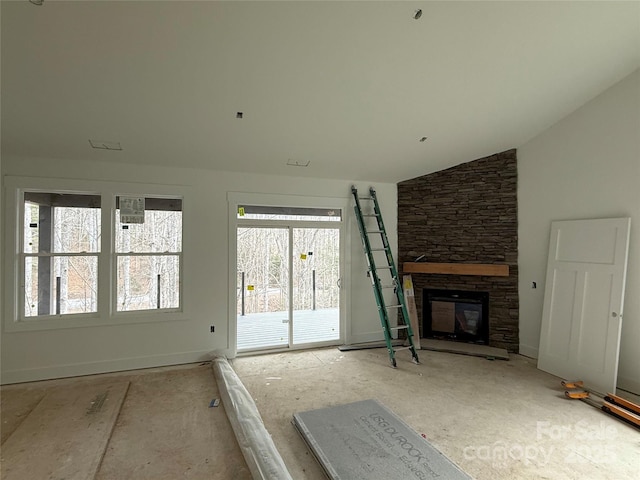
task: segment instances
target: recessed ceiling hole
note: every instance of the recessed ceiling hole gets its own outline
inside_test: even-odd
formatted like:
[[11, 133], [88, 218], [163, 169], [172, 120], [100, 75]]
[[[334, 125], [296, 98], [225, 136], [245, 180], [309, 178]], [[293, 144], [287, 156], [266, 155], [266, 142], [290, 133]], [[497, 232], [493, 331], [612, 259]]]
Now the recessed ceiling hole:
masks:
[[106, 141], [89, 139], [90, 146], [94, 149], [111, 150], [119, 151], [124, 150], [120, 142], [112, 141]]
[[243, 118], [243, 112], [237, 112], [236, 114], [236, 118], [241, 119]]
[[417, 20], [421, 17], [422, 13], [422, 11], [423, 10], [419, 9], [415, 11], [413, 19]]
[[307, 167], [310, 165], [310, 161], [301, 161], [289, 159], [286, 164], [288, 165], [286, 166], [301, 167]]

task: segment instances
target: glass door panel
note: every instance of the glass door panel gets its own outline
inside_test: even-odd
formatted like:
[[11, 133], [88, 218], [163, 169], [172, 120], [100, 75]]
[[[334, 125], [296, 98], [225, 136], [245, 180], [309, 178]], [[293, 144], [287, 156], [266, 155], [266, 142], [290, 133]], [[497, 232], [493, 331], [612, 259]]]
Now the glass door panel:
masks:
[[256, 350], [289, 346], [289, 228], [248, 227], [237, 229], [237, 269], [238, 275], [237, 286], [237, 350]]
[[293, 304], [293, 345], [316, 343], [340, 339], [340, 324], [339, 305], [340, 287], [339, 228], [293, 228], [293, 273], [292, 278]]

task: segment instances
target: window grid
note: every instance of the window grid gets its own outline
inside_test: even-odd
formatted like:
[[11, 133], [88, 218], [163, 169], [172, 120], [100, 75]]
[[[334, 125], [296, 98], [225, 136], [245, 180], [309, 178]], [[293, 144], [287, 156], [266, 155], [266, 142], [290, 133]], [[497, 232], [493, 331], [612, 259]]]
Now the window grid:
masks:
[[[120, 313], [149, 310], [180, 310], [181, 303], [182, 229], [182, 201], [177, 199], [162, 199], [147, 197], [145, 201], [144, 223], [138, 224], [122, 223], [119, 208], [115, 209], [114, 255], [115, 259], [115, 284], [114, 292], [115, 312]], [[120, 197], [116, 197], [116, 206], [120, 205]]]
[[[178, 218], [173, 231], [165, 232], [165, 241], [141, 249], [137, 246], [131, 251], [116, 251], [117, 230], [110, 231], [112, 250], [108, 252], [101, 251], [101, 227], [106, 216], [110, 217], [117, 211], [106, 201], [112, 194], [56, 193], [17, 189], [20, 193], [18, 207], [21, 213], [18, 217], [20, 236], [19, 241], [16, 321], [28, 322], [56, 317], [71, 317], [76, 314], [94, 316], [111, 311], [111, 316], [134, 310], [140, 313], [147, 311], [182, 311], [182, 297], [181, 284], [183, 259], [182, 248], [182, 199], [158, 199], [159, 204], [171, 202], [171, 212], [151, 212], [150, 217], [166, 214]], [[98, 280], [98, 269], [110, 264], [115, 278], [122, 276], [118, 266], [132, 262], [139, 265], [138, 273], [148, 287], [144, 301], [129, 302], [130, 309], [119, 309], [117, 280], [110, 288]], [[117, 303], [116, 309], [107, 309], [105, 305], [100, 306], [98, 299], [111, 299], [109, 303]], [[107, 297], [101, 293], [105, 288], [109, 289]], [[147, 238], [159, 238], [152, 232]], [[110, 257], [113, 261], [102, 261]]]

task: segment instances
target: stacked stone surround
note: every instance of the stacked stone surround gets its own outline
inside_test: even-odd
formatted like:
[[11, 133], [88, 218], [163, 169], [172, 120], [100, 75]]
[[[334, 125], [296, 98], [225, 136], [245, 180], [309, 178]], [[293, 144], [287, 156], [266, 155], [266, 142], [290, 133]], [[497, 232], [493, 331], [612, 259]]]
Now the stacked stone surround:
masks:
[[422, 261], [441, 263], [466, 263], [509, 264], [510, 275], [506, 277], [430, 274], [412, 274], [420, 326], [422, 332], [422, 290], [427, 288], [481, 291], [489, 292], [489, 345], [517, 353], [519, 344], [518, 321], [517, 210], [517, 164], [516, 149], [507, 151], [431, 174], [398, 183], [398, 262], [400, 271], [404, 262], [411, 262], [421, 255], [426, 255]]

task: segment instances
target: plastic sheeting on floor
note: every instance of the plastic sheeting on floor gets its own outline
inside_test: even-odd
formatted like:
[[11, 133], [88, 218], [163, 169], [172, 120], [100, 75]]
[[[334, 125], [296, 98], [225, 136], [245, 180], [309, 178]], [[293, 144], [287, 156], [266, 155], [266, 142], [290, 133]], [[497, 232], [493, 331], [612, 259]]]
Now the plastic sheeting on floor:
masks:
[[254, 480], [293, 480], [286, 467], [269, 433], [264, 426], [262, 419], [252, 398], [231, 366], [226, 358], [218, 356], [213, 359], [212, 365], [226, 412], [229, 419], [246, 462]]

